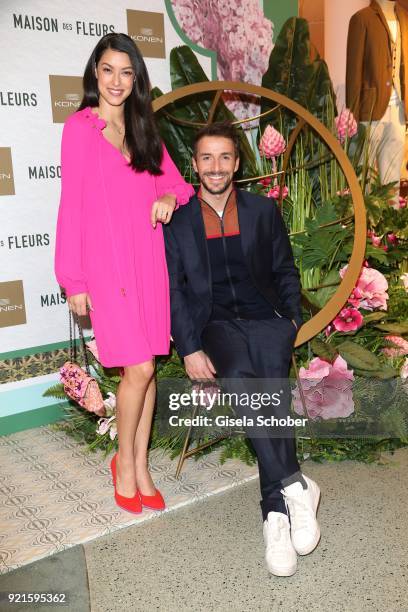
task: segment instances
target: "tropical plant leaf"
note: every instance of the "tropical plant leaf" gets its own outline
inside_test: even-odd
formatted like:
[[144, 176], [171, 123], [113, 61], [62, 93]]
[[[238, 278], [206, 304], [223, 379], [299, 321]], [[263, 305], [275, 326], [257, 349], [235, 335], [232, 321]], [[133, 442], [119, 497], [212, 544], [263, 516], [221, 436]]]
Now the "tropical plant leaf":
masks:
[[402, 334], [400, 335], [408, 334], [408, 323], [405, 323], [401, 322], [399, 323], [383, 323], [373, 326], [376, 328], [384, 332], [394, 334]]
[[340, 354], [352, 368], [355, 368], [361, 371], [378, 371], [383, 367], [379, 359], [374, 353], [352, 341], [346, 340], [337, 345], [337, 349]]
[[335, 359], [338, 354], [337, 350], [333, 345], [323, 341], [316, 337], [311, 340], [310, 345], [313, 353], [322, 359], [331, 362]]
[[48, 388], [47, 390], [43, 392], [42, 396], [45, 397], [54, 397], [59, 399], [63, 399], [67, 400], [68, 399], [64, 390], [64, 387], [62, 383], [59, 383], [55, 385]]

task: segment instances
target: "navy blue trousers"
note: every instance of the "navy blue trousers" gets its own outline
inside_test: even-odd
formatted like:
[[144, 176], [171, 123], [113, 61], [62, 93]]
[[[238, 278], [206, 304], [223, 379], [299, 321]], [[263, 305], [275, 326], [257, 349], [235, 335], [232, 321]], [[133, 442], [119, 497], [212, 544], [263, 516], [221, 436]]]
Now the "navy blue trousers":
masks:
[[[203, 331], [202, 338], [203, 349], [211, 360], [222, 383], [223, 390], [230, 393], [261, 392], [276, 390], [274, 379], [279, 379], [278, 387], [285, 387], [283, 400], [278, 407], [271, 406], [267, 409], [262, 409], [262, 414], [268, 413], [280, 418], [288, 415], [290, 406], [290, 392], [288, 378], [293, 347], [297, 329], [287, 317], [277, 317], [265, 320], [245, 320], [239, 319], [209, 322]], [[288, 478], [300, 470], [296, 454], [296, 447], [293, 429], [291, 436], [285, 427], [285, 437], [278, 437], [258, 428], [248, 428], [246, 433], [257, 455], [260, 480], [262, 516], [265, 521], [269, 511], [286, 512], [283, 496], [280, 491], [283, 487], [282, 480]], [[238, 416], [256, 416], [252, 409], [238, 404], [234, 405], [234, 409]]]

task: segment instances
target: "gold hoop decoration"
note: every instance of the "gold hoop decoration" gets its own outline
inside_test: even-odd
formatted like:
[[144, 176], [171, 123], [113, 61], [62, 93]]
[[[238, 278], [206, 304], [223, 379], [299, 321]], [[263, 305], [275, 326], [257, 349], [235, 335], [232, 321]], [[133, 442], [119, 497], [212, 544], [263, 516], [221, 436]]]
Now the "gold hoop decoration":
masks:
[[[357, 177], [345, 152], [337, 140], [326, 127], [307, 110], [292, 100], [265, 87], [230, 81], [209, 81], [185, 86], [163, 95], [153, 101], [153, 112], [161, 110], [167, 105], [186, 97], [206, 92], [217, 92], [214, 102], [218, 103], [221, 96], [220, 92], [227, 90], [251, 94], [268, 99], [290, 110], [313, 129], [322, 139], [334, 155], [344, 174], [351, 192], [354, 211], [355, 232], [353, 248], [347, 270], [336, 292], [321, 310], [302, 326], [296, 338], [295, 346], [299, 346], [314, 337], [333, 320], [346, 302], [352, 291], [359, 276], [364, 259], [366, 244], [366, 214], [363, 196]], [[215, 114], [213, 110], [210, 118]]]

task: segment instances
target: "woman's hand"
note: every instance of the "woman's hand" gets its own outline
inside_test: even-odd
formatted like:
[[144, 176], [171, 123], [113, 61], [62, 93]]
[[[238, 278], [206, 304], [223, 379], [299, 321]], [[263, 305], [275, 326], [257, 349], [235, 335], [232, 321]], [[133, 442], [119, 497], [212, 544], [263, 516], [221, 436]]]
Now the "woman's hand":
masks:
[[87, 315], [87, 304], [90, 310], [94, 310], [93, 309], [90, 297], [88, 293], [81, 293], [68, 297], [68, 304], [71, 311], [79, 316]]
[[156, 228], [157, 222], [167, 224], [171, 219], [176, 206], [176, 196], [172, 194], [165, 194], [165, 195], [156, 200], [153, 204], [151, 212], [151, 222], [154, 229]]

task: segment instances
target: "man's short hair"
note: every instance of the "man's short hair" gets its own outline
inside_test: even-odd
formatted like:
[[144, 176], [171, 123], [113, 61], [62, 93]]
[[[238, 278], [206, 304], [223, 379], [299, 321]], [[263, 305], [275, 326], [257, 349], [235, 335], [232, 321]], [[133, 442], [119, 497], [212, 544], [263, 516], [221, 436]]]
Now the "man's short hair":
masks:
[[234, 145], [235, 156], [239, 158], [240, 148], [240, 143], [238, 134], [236, 129], [232, 123], [228, 121], [221, 122], [212, 123], [201, 128], [196, 134], [193, 143], [193, 155], [195, 159], [197, 156], [198, 142], [205, 137], [220, 137], [228, 139], [232, 141]]

